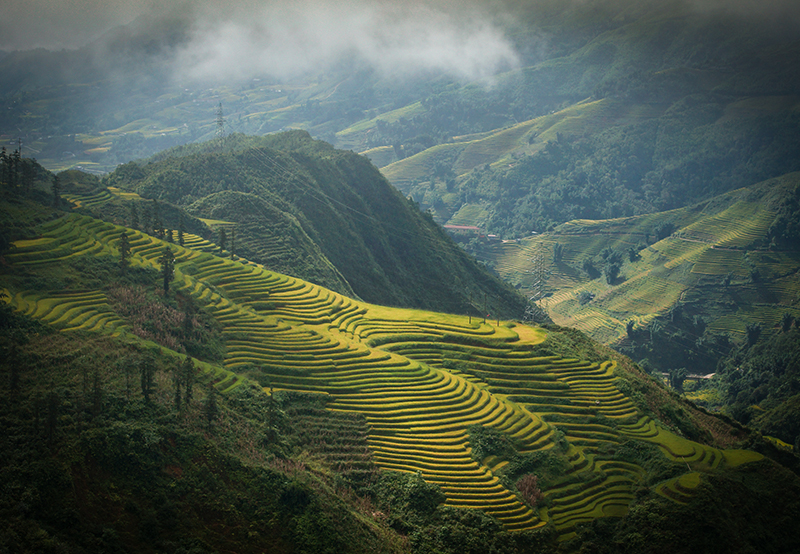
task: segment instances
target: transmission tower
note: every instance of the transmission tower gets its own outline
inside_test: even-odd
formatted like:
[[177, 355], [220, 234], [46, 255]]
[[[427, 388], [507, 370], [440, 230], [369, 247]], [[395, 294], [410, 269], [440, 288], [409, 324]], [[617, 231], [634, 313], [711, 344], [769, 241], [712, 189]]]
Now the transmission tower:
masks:
[[223, 109], [221, 101], [218, 105], [216, 113], [216, 138], [223, 138], [225, 134], [225, 122]]
[[531, 265], [531, 269], [529, 272], [532, 276], [531, 294], [528, 300], [535, 303], [544, 300], [545, 304], [544, 308], [546, 312], [546, 285], [551, 273], [550, 265], [543, 245], [539, 244], [534, 251], [530, 259]]

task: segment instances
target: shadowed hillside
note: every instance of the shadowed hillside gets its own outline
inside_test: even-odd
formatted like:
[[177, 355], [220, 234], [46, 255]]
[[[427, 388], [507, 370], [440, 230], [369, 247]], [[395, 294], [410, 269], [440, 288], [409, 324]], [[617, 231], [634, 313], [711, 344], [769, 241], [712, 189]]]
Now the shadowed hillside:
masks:
[[[232, 135], [223, 140], [177, 148], [143, 162], [125, 164], [103, 179], [102, 186], [136, 193], [146, 200], [170, 203], [206, 220], [218, 232], [235, 233], [234, 254], [245, 256], [272, 269], [293, 274], [372, 302], [435, 309], [448, 312], [480, 314], [486, 309], [503, 317], [523, 317], [525, 300], [466, 256], [432, 220], [395, 190], [365, 158], [311, 139], [307, 133], [299, 131], [260, 138]], [[178, 223], [173, 217], [163, 224], [177, 230]], [[154, 207], [145, 205], [139, 211], [151, 212]]]
[[[76, 360], [98, 359], [81, 374], [67, 373], [56, 359], [49, 363], [60, 381], [38, 384], [30, 363], [44, 355], [38, 337], [23, 350], [20, 335], [8, 331], [4, 347], [11, 357], [31, 360], [19, 366], [5, 363], [10, 392], [30, 404], [38, 393], [49, 403], [43, 434], [52, 446], [81, 443], [74, 456], [86, 456], [86, 467], [107, 471], [110, 456], [121, 456], [131, 468], [125, 481], [112, 471], [105, 482], [86, 481], [97, 502], [133, 513], [151, 514], [152, 482], [179, 487], [201, 478], [200, 490], [213, 490], [213, 482], [247, 479], [269, 480], [282, 473], [298, 481], [282, 486], [279, 498], [252, 503], [236, 488], [237, 506], [224, 517], [247, 521], [258, 510], [275, 510], [272, 521], [286, 520], [285, 532], [258, 528], [261, 539], [299, 545], [335, 532], [326, 510], [344, 497], [354, 518], [388, 538], [389, 529], [416, 534], [409, 550], [422, 551], [434, 544], [429, 525], [453, 530], [440, 548], [460, 552], [457, 532], [483, 528], [484, 545], [499, 540], [506, 552], [553, 549], [559, 540], [569, 551], [608, 534], [639, 552], [628, 528], [646, 511], [686, 519], [714, 498], [717, 504], [778, 494], [778, 481], [783, 495], [774, 508], [789, 514], [797, 512], [796, 478], [759, 452], [737, 449], [746, 442], [769, 455], [770, 445], [750, 438], [746, 430], [700, 410], [665, 390], [626, 359], [572, 331], [368, 304], [249, 262], [218, 256], [219, 248], [188, 235], [185, 248], [134, 230], [76, 214], [61, 213], [22, 203], [36, 227], [5, 254], [2, 282], [7, 304], [4, 327], [47, 329], [52, 353], [64, 348], [60, 337], [76, 337]], [[185, 544], [194, 520], [175, 515], [182, 531], [175, 534], [145, 520], [98, 521], [127, 549], [150, 532], [163, 544]], [[61, 543], [75, 541], [48, 511], [36, 504], [17, 519], [50, 530]], [[118, 441], [100, 457], [95, 442], [112, 440], [124, 428], [131, 440], [159, 446], [159, 456], [129, 459], [132, 445]], [[198, 456], [184, 441], [205, 426], [205, 437], [228, 454]], [[332, 425], [308, 444], [279, 412], [304, 418], [305, 425]], [[190, 387], [186, 378], [205, 387], [200, 411], [179, 410]], [[200, 352], [194, 362], [184, 354], [199, 332], [219, 342], [216, 350]], [[80, 526], [90, 524], [79, 512], [91, 505], [81, 492], [64, 506]], [[674, 528], [666, 524], [651, 529], [651, 548], [670, 543]], [[751, 535], [713, 535], [736, 552], [741, 545], [756, 546]], [[63, 483], [83, 483], [81, 473], [65, 473], [63, 456], [54, 459], [54, 473]], [[793, 544], [779, 524], [763, 522], [774, 546]], [[355, 551], [369, 544], [343, 519]], [[93, 353], [91, 344], [121, 352], [110, 360]], [[205, 500], [195, 505], [204, 519], [221, 523], [220, 515], [206, 511]], [[353, 493], [336, 486], [330, 472], [343, 474]], [[141, 311], [164, 314], [149, 320], [158, 327], [141, 325]], [[180, 514], [188, 500], [165, 493]], [[132, 497], [134, 482], [159, 474]], [[411, 474], [398, 489], [388, 477]], [[174, 272], [172, 281], [164, 279], [167, 254]], [[15, 466], [6, 466], [17, 483], [24, 477]], [[472, 509], [493, 517], [485, 519], [465, 515]], [[14, 544], [39, 544], [30, 538], [18, 537]], [[120, 267], [124, 240], [130, 252]], [[224, 544], [206, 534], [209, 544]], [[230, 533], [225, 541], [244, 540]]]

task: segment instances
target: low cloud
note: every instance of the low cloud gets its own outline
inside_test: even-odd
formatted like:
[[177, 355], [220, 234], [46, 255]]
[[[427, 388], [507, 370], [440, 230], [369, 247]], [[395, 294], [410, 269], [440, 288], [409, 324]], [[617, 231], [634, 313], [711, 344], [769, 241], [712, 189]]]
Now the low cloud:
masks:
[[366, 1], [343, 3], [330, 0], [302, 0], [289, 4], [265, 4], [232, 10], [208, 3], [199, 11], [190, 33], [190, 41], [177, 53], [176, 68], [183, 77], [191, 79], [239, 79], [265, 74], [289, 78], [342, 61], [364, 62], [388, 76], [406, 74], [419, 71], [438, 71], [464, 79], [480, 79], [517, 64], [519, 58], [510, 43], [488, 13], [477, 5], [437, 3], [383, 3]]
[[26, 50], [40, 47], [54, 50], [79, 48], [115, 26], [125, 24], [143, 14], [156, 12], [160, 9], [158, 0], [3, 0], [0, 10], [0, 50]]
[[[181, 0], [166, 2], [154, 0], [5, 0], [0, 18], [0, 49], [78, 48], [118, 25], [124, 25], [141, 16], [182, 22], [174, 33], [181, 36], [170, 44], [175, 76], [183, 80], [235, 80], [264, 75], [288, 78], [344, 61], [367, 64], [388, 76], [402, 76], [421, 71], [434, 71], [469, 80], [485, 78], [519, 63], [519, 56], [505, 32], [509, 19], [527, 20], [538, 5], [551, 4], [556, 0], [336, 0], [240, 0], [234, 3], [223, 0]], [[800, 3], [796, 0], [666, 0], [706, 14], [734, 14], [756, 21], [766, 18], [772, 27], [793, 28], [800, 19]], [[643, 0], [562, 0], [573, 4], [572, 11], [603, 3], [618, 8], [643, 4]]]

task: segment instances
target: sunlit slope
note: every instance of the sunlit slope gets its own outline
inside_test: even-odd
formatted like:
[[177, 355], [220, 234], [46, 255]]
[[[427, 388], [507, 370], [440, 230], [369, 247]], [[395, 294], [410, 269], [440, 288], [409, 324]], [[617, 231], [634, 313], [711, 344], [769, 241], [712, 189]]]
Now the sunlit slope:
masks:
[[[618, 388], [619, 376], [631, 377], [610, 360], [588, 361], [556, 354], [560, 332], [508, 323], [487, 322], [463, 316], [382, 307], [359, 302], [307, 282], [265, 270], [260, 266], [214, 255], [214, 245], [190, 236], [186, 248], [92, 218], [72, 214], [41, 224], [39, 239], [18, 242], [6, 262], [33, 274], [44, 267], [55, 268], [66, 258], [86, 259], [103, 254], [117, 256], [121, 234], [128, 234], [133, 264], [156, 267], [165, 248], [172, 249], [176, 262], [173, 289], [189, 295], [222, 324], [227, 350], [222, 368], [202, 364], [208, 380], [224, 393], [247, 378], [267, 387], [317, 392], [329, 396], [331, 410], [363, 414], [368, 424], [367, 438], [376, 465], [388, 470], [416, 472], [443, 489], [448, 505], [482, 510], [496, 517], [509, 530], [533, 529], [552, 522], [562, 538], [568, 538], [576, 525], [601, 517], [624, 515], [647, 474], [640, 465], [608, 455], [618, 446], [634, 440], [652, 444], [682, 473], [685, 464], [691, 473], [677, 485], [664, 484], [664, 490], [690, 490], [694, 472], [708, 473], [719, 467], [759, 459], [759, 454], [726, 451], [692, 442], [661, 427]], [[7, 290], [8, 300], [17, 309], [67, 332], [109, 332], [122, 340], [137, 341], [124, 318], [112, 311], [103, 290], [33, 290]], [[501, 455], [475, 460], [468, 428], [478, 425], [499, 431], [515, 445], [517, 455], [548, 453], [560, 461], [565, 470], [544, 489], [544, 505], [529, 506], [504, 476], [510, 462]]]
[[[546, 290], [552, 294], [540, 302], [557, 323], [578, 328], [609, 345], [626, 337], [626, 322], [633, 320], [641, 327], [681, 303], [698, 305], [710, 330], [743, 337], [746, 324], [757, 322], [767, 331], [775, 328], [784, 312], [800, 315], [796, 302], [800, 289], [797, 272], [800, 267], [800, 248], [769, 245], [769, 230], [779, 216], [780, 199], [793, 194], [800, 183], [800, 174], [789, 175], [730, 193], [692, 207], [657, 214], [603, 221], [576, 220], [562, 225], [551, 233], [494, 246], [484, 252], [504, 278], [530, 292], [534, 282], [533, 260], [539, 256], [547, 267]], [[601, 252], [610, 248], [623, 256], [620, 277], [611, 284], [599, 273], [602, 268]], [[582, 267], [587, 259], [597, 264], [598, 276], [592, 279]], [[669, 235], [657, 241], [656, 228], [664, 223], [673, 226]], [[554, 263], [553, 254], [557, 244], [564, 250], [561, 259]], [[581, 304], [580, 295], [585, 292], [594, 295], [591, 301]], [[630, 260], [629, 250], [638, 251], [638, 259]]]
[[502, 129], [476, 136], [455, 137], [452, 142], [435, 146], [405, 159], [394, 162], [382, 168], [382, 173], [398, 188], [405, 190], [404, 185], [416, 179], [427, 178], [433, 173], [434, 165], [441, 160], [451, 166], [456, 175], [464, 175], [475, 167], [491, 164], [513, 163], [514, 156], [527, 155], [539, 150], [549, 141], [582, 133], [595, 132], [611, 125], [658, 115], [659, 106], [641, 106], [614, 99], [602, 99], [593, 101], [586, 100], [549, 115], [543, 116]]

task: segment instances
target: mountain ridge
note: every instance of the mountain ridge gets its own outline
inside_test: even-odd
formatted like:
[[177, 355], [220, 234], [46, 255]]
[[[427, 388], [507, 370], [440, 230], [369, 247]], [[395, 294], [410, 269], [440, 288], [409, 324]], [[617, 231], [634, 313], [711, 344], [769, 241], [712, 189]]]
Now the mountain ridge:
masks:
[[[179, 147], [148, 160], [126, 164], [104, 178], [97, 188], [110, 187], [136, 193], [149, 201], [168, 202], [189, 211], [196, 217], [227, 220], [229, 224], [215, 226], [237, 232], [239, 253], [283, 271], [301, 275], [344, 292], [353, 292], [368, 302], [421, 307], [436, 307], [444, 311], [479, 314], [485, 309], [498, 316], [522, 317], [526, 307], [525, 299], [466, 256], [432, 220], [387, 183], [366, 158], [314, 140], [305, 131], [294, 131], [261, 138], [233, 135], [203, 144]], [[166, 226], [177, 229], [174, 215]]]

